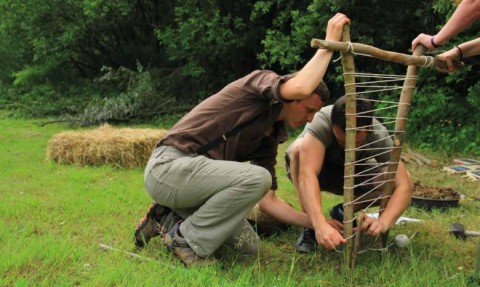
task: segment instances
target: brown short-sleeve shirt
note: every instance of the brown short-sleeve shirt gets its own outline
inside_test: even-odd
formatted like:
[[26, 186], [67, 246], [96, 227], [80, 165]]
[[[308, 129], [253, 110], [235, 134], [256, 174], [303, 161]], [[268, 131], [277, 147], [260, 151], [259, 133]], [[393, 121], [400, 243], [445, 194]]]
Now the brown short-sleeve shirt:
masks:
[[203, 101], [182, 118], [167, 134], [159, 143], [159, 145], [170, 145], [188, 153], [196, 153], [200, 148], [231, 130], [236, 126], [255, 118], [253, 122], [223, 142], [210, 149], [206, 154], [209, 158], [220, 160], [247, 161], [265, 168], [272, 174], [272, 190], [277, 187], [274, 167], [276, 163], [276, 159], [278, 144], [287, 140], [287, 132], [285, 123], [276, 121], [285, 101], [280, 96], [278, 87], [290, 77], [280, 76], [271, 71], [263, 70], [257, 70], [244, 77], [229, 84], [220, 91]]

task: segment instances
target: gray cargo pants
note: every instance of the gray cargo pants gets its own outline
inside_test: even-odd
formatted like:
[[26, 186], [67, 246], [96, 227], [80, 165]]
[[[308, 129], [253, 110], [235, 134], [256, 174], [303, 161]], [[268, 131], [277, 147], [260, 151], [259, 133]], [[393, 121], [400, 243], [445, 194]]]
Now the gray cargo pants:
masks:
[[270, 174], [265, 168], [249, 164], [231, 161], [213, 160], [206, 157], [192, 154], [187, 154], [171, 146], [160, 146], [154, 150], [145, 170], [145, 188], [152, 199], [161, 205], [167, 206], [185, 219], [180, 226], [180, 230], [187, 242], [198, 255], [204, 257], [209, 256], [226, 241], [233, 244], [235, 248], [246, 253], [256, 253], [258, 249], [259, 238], [245, 219], [247, 214], [266, 193], [269, 189], [272, 183]]

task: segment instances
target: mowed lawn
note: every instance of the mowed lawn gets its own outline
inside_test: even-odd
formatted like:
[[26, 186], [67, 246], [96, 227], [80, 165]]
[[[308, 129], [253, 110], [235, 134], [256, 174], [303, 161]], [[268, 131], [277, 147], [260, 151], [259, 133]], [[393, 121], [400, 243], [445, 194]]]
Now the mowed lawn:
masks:
[[[341, 251], [330, 251], [320, 248], [315, 254], [302, 255], [295, 252], [294, 243], [301, 229], [294, 226], [284, 232], [262, 240], [260, 251], [257, 256], [245, 258], [229, 251], [213, 266], [187, 269], [163, 247], [160, 238], [154, 238], [145, 250], [137, 251], [133, 245], [133, 229], [151, 201], [143, 188], [143, 168], [123, 169], [108, 166], [82, 167], [56, 164], [45, 160], [46, 146], [53, 135], [70, 128], [61, 124], [38, 125], [42, 121], [9, 119], [0, 115], [0, 286], [466, 286], [473, 269], [478, 238], [463, 241], [456, 239], [447, 232], [451, 223], [460, 222], [471, 230], [480, 230], [480, 182], [471, 182], [457, 175], [447, 175], [440, 167], [451, 164], [451, 159], [439, 154], [427, 154], [432, 158], [440, 160], [441, 166], [436, 168], [411, 163], [407, 165], [414, 179], [426, 184], [452, 187], [465, 195], [458, 208], [428, 211], [410, 207], [404, 216], [421, 219], [422, 222], [396, 226], [391, 230], [387, 250], [379, 250], [370, 237], [363, 241], [355, 270], [345, 269]], [[283, 154], [286, 145], [282, 145], [278, 159], [279, 195], [299, 209], [294, 189], [285, 176]], [[396, 234], [413, 236], [408, 247], [401, 249], [392, 244]], [[342, 201], [341, 197], [324, 194], [325, 211]], [[100, 248], [101, 243], [123, 251], [106, 251]], [[141, 259], [126, 255], [124, 251], [139, 254]]]

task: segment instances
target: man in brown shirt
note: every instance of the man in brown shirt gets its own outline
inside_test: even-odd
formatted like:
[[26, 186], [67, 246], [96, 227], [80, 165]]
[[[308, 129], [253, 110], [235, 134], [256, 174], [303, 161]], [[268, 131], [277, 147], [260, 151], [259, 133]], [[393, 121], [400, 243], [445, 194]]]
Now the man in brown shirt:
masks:
[[[286, 123], [292, 128], [297, 128], [312, 120], [313, 116], [324, 104], [329, 92], [322, 80], [332, 55], [329, 50], [318, 50], [311, 60], [295, 76], [280, 76], [271, 71], [256, 71], [228, 85], [216, 94], [206, 99], [181, 119], [158, 144], [145, 168], [145, 188], [155, 203], [149, 209], [135, 232], [137, 246], [141, 247], [153, 236], [164, 233], [164, 244], [188, 266], [195, 263], [204, 263], [224, 242], [230, 242], [242, 252], [253, 254], [257, 252], [258, 238], [245, 219], [247, 214], [260, 199], [262, 209], [280, 221], [309, 226], [307, 216], [275, 197], [274, 191], [277, 187], [274, 167], [276, 163], [277, 146], [287, 138]], [[327, 23], [326, 40], [340, 41], [343, 25], [350, 22], [345, 15], [338, 13]], [[252, 164], [243, 163], [249, 160]]]

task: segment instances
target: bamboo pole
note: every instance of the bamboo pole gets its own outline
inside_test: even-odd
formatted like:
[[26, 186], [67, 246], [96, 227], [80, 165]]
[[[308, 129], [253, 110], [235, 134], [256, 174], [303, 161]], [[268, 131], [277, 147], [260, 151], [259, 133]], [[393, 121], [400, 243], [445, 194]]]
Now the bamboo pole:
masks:
[[[311, 47], [326, 49], [333, 51], [346, 51], [351, 50], [352, 53], [362, 54], [374, 57], [383, 60], [399, 63], [407, 66], [412, 65], [423, 67], [431, 65], [442, 70], [447, 68], [446, 62], [438, 57], [434, 57], [419, 55], [411, 55], [395, 52], [383, 50], [366, 44], [331, 41], [316, 39], [311, 39]], [[453, 64], [458, 67], [462, 67], [463, 63], [458, 61]]]
[[[354, 181], [355, 161], [356, 123], [356, 102], [355, 69], [353, 55], [350, 51], [341, 51], [341, 59], [344, 75], [346, 102], [346, 136], [345, 147], [344, 186], [344, 237], [348, 238], [344, 252], [345, 262], [346, 266], [351, 266], [352, 251], [353, 241], [352, 237], [353, 227], [353, 209]], [[343, 31], [342, 40], [346, 42], [350, 42], [350, 26], [345, 24]]]
[[[395, 126], [395, 130], [393, 140], [393, 146], [390, 157], [390, 163], [388, 167], [388, 171], [385, 177], [386, 182], [383, 189], [383, 197], [380, 206], [380, 215], [387, 205], [394, 188], [395, 182], [392, 180], [395, 178], [401, 154], [407, 121], [409, 114], [411, 98], [416, 85], [418, 72], [419, 72], [419, 67], [413, 64], [408, 66], [406, 76], [400, 97]], [[424, 47], [420, 45], [415, 50], [413, 53], [414, 56], [422, 55], [425, 51]], [[388, 237], [388, 231], [382, 235], [382, 244], [385, 248]]]

